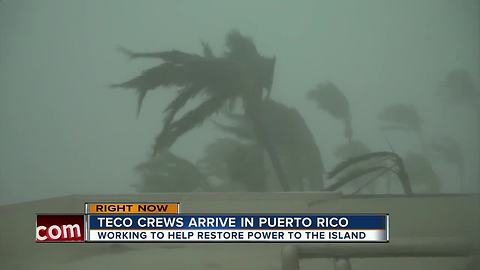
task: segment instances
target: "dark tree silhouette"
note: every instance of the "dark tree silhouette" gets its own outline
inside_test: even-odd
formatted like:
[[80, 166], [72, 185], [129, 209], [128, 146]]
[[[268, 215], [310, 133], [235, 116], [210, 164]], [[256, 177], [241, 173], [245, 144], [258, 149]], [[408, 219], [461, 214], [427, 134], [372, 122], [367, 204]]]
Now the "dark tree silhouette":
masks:
[[477, 133], [478, 143], [477, 156], [478, 154], [478, 163], [477, 167], [479, 171], [477, 173], [477, 178], [480, 179], [480, 97], [479, 93], [478, 88], [475, 84], [474, 80], [468, 71], [464, 69], [456, 69], [449, 72], [444, 80], [442, 84], [441, 92], [445, 98], [453, 103], [465, 106], [471, 108], [475, 116], [476, 120]]
[[[215, 56], [207, 44], [203, 43], [204, 56], [174, 50], [165, 52], [145, 53], [137, 53], [124, 49], [120, 49], [132, 58], [150, 57], [163, 59], [162, 64], [146, 70], [140, 75], [123, 83], [112, 85], [114, 87], [129, 88], [136, 89], [138, 93], [138, 112], [148, 91], [161, 87], [175, 86], [180, 88], [176, 97], [170, 103], [165, 110], [166, 115], [162, 131], [157, 137], [154, 148], [154, 155], [168, 148], [181, 136], [193, 128], [202, 124], [206, 119], [226, 106], [233, 103], [238, 99], [242, 101], [244, 113], [253, 123], [255, 135], [261, 142], [270, 158], [281, 186], [285, 190], [289, 190], [288, 182], [278, 156], [265, 130], [265, 125], [261, 116], [263, 112], [262, 103], [265, 90], [267, 97], [271, 91], [275, 62], [275, 58], [267, 58], [259, 54], [252, 40], [242, 35], [236, 31], [232, 31], [227, 35], [226, 42], [227, 51], [220, 57]], [[187, 102], [200, 94], [205, 95], [206, 99], [197, 107], [186, 113], [182, 117], [175, 119], [177, 113]]]
[[317, 103], [318, 108], [326, 111], [335, 118], [339, 119], [343, 121], [345, 126], [345, 130], [344, 133], [349, 142], [351, 142], [353, 135], [352, 122], [352, 118], [350, 110], [350, 106], [348, 100], [344, 94], [339, 90], [337, 86], [330, 82], [317, 84], [316, 88], [308, 92], [307, 98], [312, 100]]

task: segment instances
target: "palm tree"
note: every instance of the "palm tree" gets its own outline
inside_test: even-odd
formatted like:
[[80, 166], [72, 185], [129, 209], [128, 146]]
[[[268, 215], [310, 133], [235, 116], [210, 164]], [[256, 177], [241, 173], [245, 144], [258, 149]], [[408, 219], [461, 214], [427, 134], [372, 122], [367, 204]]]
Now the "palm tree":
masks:
[[[343, 160], [347, 160], [353, 157], [361, 156], [372, 152], [365, 144], [361, 142], [356, 140], [351, 140], [353, 141], [343, 144], [336, 147], [334, 154], [338, 159]], [[375, 186], [373, 182], [369, 177], [367, 182], [363, 184], [364, 181], [358, 183], [355, 187], [357, 189], [354, 193], [360, 192], [365, 186], [369, 186], [368, 193], [374, 193]], [[358, 167], [365, 166], [365, 164], [354, 165]]]
[[412, 194], [412, 187], [411, 187], [409, 175], [406, 170], [403, 159], [397, 154], [392, 152], [383, 151], [379, 152], [373, 152], [353, 157], [346, 160], [340, 163], [332, 169], [328, 176], [330, 178], [336, 177], [338, 181], [325, 189], [329, 191], [334, 191], [346, 184], [365, 175], [377, 174], [371, 181], [378, 179], [381, 176], [387, 173], [392, 173], [396, 175], [400, 181], [406, 194]]
[[[476, 122], [478, 143], [478, 147], [480, 147], [480, 97], [478, 89], [474, 82], [473, 78], [467, 70], [463, 69], [456, 69], [449, 72], [444, 80], [442, 84], [441, 92], [445, 98], [453, 103], [471, 108], [476, 118]], [[478, 164], [479, 171], [477, 177], [480, 178], [480, 148], [477, 150], [479, 166]]]
[[[232, 31], [227, 35], [226, 43], [227, 50], [222, 57], [215, 57], [207, 44], [203, 43], [204, 56], [188, 53], [176, 50], [152, 53], [137, 53], [122, 49], [122, 51], [132, 58], [150, 57], [159, 58], [164, 61], [159, 65], [144, 71], [141, 75], [123, 83], [112, 85], [116, 87], [136, 89], [138, 94], [138, 112], [148, 91], [161, 87], [175, 86], [180, 88], [176, 97], [170, 103], [165, 110], [166, 115], [164, 121], [163, 129], [157, 137], [154, 148], [154, 155], [169, 147], [181, 136], [195, 127], [200, 125], [210, 116], [238, 99], [242, 101], [244, 114], [253, 122], [255, 134], [261, 142], [269, 156], [283, 190], [289, 190], [288, 183], [275, 148], [273, 146], [265, 130], [265, 124], [262, 120], [262, 104], [265, 90], [267, 97], [271, 91], [275, 62], [275, 58], [267, 58], [259, 54], [252, 40], [244, 36], [237, 31]], [[206, 99], [201, 104], [178, 119], [174, 119], [177, 113], [187, 102], [200, 94], [206, 95]]]
[[330, 82], [318, 84], [314, 89], [308, 92], [307, 98], [312, 100], [316, 102], [319, 109], [325, 110], [327, 112], [332, 116], [343, 121], [345, 126], [344, 134], [348, 141], [351, 142], [353, 135], [352, 122], [352, 118], [350, 110], [350, 106], [348, 100], [344, 94], [339, 90], [337, 86]]

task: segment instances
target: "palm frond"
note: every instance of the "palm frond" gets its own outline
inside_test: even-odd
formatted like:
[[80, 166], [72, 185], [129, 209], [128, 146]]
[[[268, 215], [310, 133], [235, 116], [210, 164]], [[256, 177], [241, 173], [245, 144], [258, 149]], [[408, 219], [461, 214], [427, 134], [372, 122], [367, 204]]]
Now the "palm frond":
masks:
[[378, 116], [379, 120], [393, 124], [397, 127], [405, 127], [410, 129], [416, 132], [421, 132], [422, 122], [423, 122], [418, 113], [416, 109], [413, 105], [401, 104], [394, 104], [385, 108]]
[[363, 176], [371, 174], [371, 173], [380, 172], [387, 170], [388, 170], [388, 167], [382, 166], [376, 166], [374, 167], [356, 168], [353, 170], [351, 170], [346, 173], [342, 176], [338, 178], [336, 183], [328, 187], [326, 190], [330, 191], [334, 191], [338, 189], [340, 187], [350, 182]]
[[164, 121], [164, 126], [167, 126], [172, 122], [175, 115], [189, 100], [193, 98], [203, 89], [201, 86], [195, 86], [197, 85], [193, 86], [188, 86], [180, 90], [178, 95], [170, 102], [164, 111], [167, 114]]
[[350, 106], [348, 100], [344, 94], [340, 91], [336, 85], [330, 82], [326, 82], [317, 85], [314, 89], [308, 92], [307, 98], [315, 101], [319, 109], [323, 110], [327, 112], [333, 117], [344, 121], [345, 127], [345, 135], [350, 141], [353, 135], [353, 131], [351, 121], [352, 118], [350, 110]]
[[170, 123], [170, 125], [164, 127], [162, 131], [159, 136], [157, 136], [156, 142], [154, 148], [154, 155], [160, 151], [164, 149], [169, 148], [179, 137], [191, 129], [201, 124], [207, 118], [211, 115], [219, 110], [223, 104], [226, 96], [214, 96], [205, 101], [196, 108], [188, 112], [183, 116], [179, 119]]
[[400, 180], [406, 194], [411, 194], [412, 190], [408, 174], [405, 168], [402, 158], [397, 154], [393, 152], [374, 152], [351, 158], [340, 163], [329, 173], [329, 178], [335, 177], [341, 173], [343, 174], [338, 181], [329, 188], [331, 191], [333, 187], [338, 188], [347, 183], [357, 178], [372, 172], [375, 172], [384, 170], [388, 170], [396, 174]]
[[131, 59], [142, 58], [159, 58], [167, 62], [183, 63], [197, 59], [201, 58], [199, 55], [187, 53], [181, 51], [175, 50], [156, 52], [134, 52], [122, 46], [118, 46], [117, 49], [120, 53], [124, 54]]
[[138, 95], [137, 108], [137, 115], [140, 113], [141, 107], [144, 99], [148, 91], [156, 88], [160, 86], [168, 86], [182, 84], [186, 83], [184, 79], [178, 66], [171, 63], [164, 63], [164, 64], [148, 69], [143, 72], [138, 76], [128, 81], [118, 84], [112, 84], [111, 87], [116, 88], [127, 88], [136, 89]]
[[337, 165], [328, 173], [328, 177], [331, 178], [335, 177], [338, 174], [344, 170], [349, 167], [357, 164], [361, 162], [363, 162], [375, 160], [382, 160], [389, 159], [389, 160], [397, 156], [396, 155], [395, 153], [384, 151], [380, 151], [382, 152], [374, 152], [354, 157], [353, 157], [341, 162]]

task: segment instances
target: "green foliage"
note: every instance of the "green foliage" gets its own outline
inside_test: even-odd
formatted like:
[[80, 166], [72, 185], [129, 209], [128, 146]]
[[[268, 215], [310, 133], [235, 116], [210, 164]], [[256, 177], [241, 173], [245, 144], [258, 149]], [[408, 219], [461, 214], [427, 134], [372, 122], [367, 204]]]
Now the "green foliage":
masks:
[[382, 151], [380, 152], [373, 152], [350, 158], [338, 164], [329, 172], [328, 177], [330, 178], [337, 177], [337, 182], [329, 187], [327, 187], [327, 190], [333, 191], [358, 178], [364, 176], [374, 173], [384, 174], [385, 173], [390, 172], [396, 175], [401, 182], [406, 193], [411, 195], [412, 191], [409, 175], [405, 169], [403, 161], [401, 157], [395, 153], [391, 152]]

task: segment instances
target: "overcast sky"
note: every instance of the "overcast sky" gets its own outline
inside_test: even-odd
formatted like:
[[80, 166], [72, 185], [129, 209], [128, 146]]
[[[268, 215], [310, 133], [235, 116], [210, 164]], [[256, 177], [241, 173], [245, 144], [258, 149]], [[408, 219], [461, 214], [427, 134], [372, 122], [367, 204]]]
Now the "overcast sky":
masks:
[[[417, 0], [245, 1], [144, 1], [113, 0], [107, 1], [2, 0], [0, 4], [0, 203], [9, 203], [69, 194], [133, 192], [132, 184], [139, 180], [132, 167], [146, 159], [155, 136], [161, 129], [162, 111], [173, 95], [173, 89], [160, 89], [147, 96], [140, 119], [135, 117], [136, 97], [133, 91], [108, 89], [109, 84], [123, 81], [154, 65], [155, 61], [129, 61], [114, 49], [118, 44], [137, 51], [169, 50], [174, 48], [189, 52], [201, 53], [200, 40], [208, 41], [217, 53], [224, 51], [224, 36], [230, 29], [237, 29], [253, 38], [263, 55], [278, 57], [272, 97], [300, 110], [312, 130], [329, 168], [337, 162], [332, 153], [337, 145], [344, 142], [342, 125], [315, 107], [304, 95], [316, 84], [328, 80], [337, 84], [350, 100], [354, 117], [355, 136], [375, 150], [388, 150], [385, 135], [399, 153], [418, 149], [417, 139], [407, 134], [382, 134], [375, 116], [386, 105], [398, 102], [411, 103], [418, 107], [425, 122], [425, 137], [450, 136], [462, 142], [467, 162], [468, 187], [478, 187], [473, 179], [477, 162], [475, 119], [469, 109], [445, 105], [435, 94], [441, 81], [450, 70], [460, 68], [469, 70], [478, 84], [479, 66], [479, 0]], [[175, 153], [192, 161], [199, 160], [205, 144], [222, 135], [207, 124], [179, 139], [172, 149]], [[444, 191], [455, 190], [453, 167], [441, 162], [435, 165], [442, 177]]]

